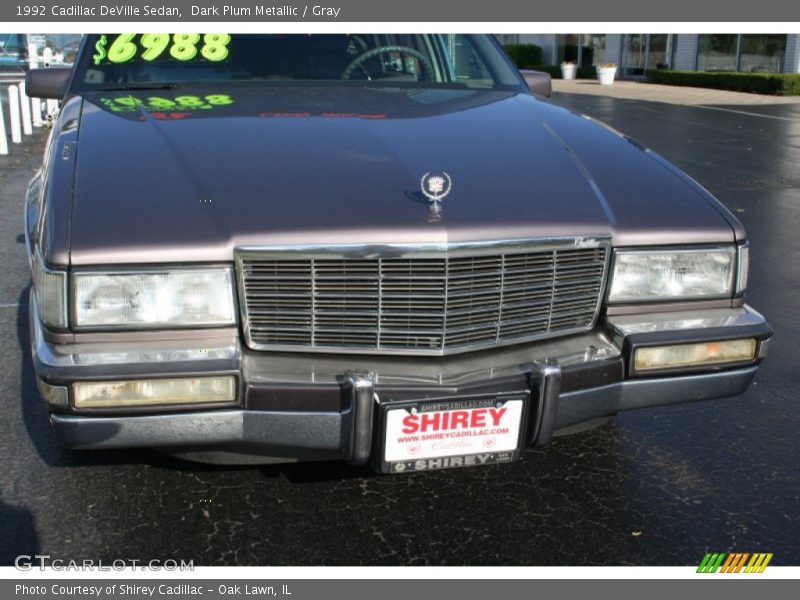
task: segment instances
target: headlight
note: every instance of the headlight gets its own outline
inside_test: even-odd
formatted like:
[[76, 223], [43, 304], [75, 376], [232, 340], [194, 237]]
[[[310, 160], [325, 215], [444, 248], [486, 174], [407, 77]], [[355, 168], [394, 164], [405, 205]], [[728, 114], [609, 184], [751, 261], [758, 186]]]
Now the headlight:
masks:
[[651, 250], [615, 250], [608, 302], [644, 302], [717, 298], [730, 297], [733, 292], [734, 275], [736, 270], [736, 250], [734, 246], [708, 249]]
[[216, 326], [234, 324], [235, 318], [231, 268], [198, 268], [189, 270], [170, 270], [146, 272], [87, 273], [74, 273], [73, 278], [76, 327], [104, 327], [155, 328]]
[[63, 328], [67, 326], [66, 295], [66, 287], [67, 275], [66, 271], [49, 270], [43, 263], [42, 257], [37, 250], [32, 257], [33, 283], [37, 309], [41, 319], [47, 326]]

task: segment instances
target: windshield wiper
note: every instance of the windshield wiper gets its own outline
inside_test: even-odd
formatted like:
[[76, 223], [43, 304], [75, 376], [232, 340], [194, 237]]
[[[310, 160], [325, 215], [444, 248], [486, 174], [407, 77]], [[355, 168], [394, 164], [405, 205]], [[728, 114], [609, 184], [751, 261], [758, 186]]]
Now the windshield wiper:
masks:
[[130, 91], [153, 90], [166, 90], [179, 88], [181, 85], [174, 83], [134, 83], [130, 84], [123, 84], [98, 88], [101, 91]]

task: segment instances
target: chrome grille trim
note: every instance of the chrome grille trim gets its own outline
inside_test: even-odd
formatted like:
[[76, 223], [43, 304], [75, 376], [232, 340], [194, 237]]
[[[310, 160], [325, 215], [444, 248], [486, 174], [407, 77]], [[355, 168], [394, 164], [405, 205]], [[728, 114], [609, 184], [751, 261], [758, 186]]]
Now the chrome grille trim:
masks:
[[598, 236], [440, 244], [407, 244], [241, 247], [234, 250], [241, 316], [246, 344], [256, 350], [365, 354], [375, 352], [400, 355], [447, 355], [556, 337], [593, 329], [605, 288], [610, 259], [610, 236]]

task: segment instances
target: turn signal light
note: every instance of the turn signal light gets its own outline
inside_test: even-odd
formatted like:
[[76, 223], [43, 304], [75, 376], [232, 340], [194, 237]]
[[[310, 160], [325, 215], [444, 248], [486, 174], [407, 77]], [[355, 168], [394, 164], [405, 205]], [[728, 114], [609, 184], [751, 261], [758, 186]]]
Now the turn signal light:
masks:
[[142, 406], [226, 402], [233, 401], [236, 396], [236, 381], [234, 376], [218, 376], [212, 377], [153, 379], [121, 381], [83, 382], [73, 384], [74, 404], [76, 408], [108, 408]]
[[757, 348], [757, 340], [753, 338], [746, 339], [649, 347], [641, 347], [636, 349], [634, 359], [634, 367], [636, 371], [644, 371], [713, 365], [751, 361], [755, 359]]

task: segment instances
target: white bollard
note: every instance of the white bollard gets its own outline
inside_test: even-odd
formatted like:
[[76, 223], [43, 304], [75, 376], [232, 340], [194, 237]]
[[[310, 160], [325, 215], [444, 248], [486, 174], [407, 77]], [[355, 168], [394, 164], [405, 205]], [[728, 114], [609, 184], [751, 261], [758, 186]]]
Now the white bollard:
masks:
[[37, 47], [35, 43], [30, 43], [28, 46], [28, 53], [29, 69], [36, 69], [38, 66], [38, 58]]
[[55, 117], [58, 111], [58, 101], [53, 99], [46, 99], [46, 111], [48, 119], [49, 120], [55, 119]]
[[9, 152], [7, 137], [6, 132], [4, 112], [2, 109], [2, 105], [0, 103], [0, 155], [7, 155]]
[[42, 56], [43, 62], [45, 67], [49, 67], [53, 60], [53, 52], [51, 48], [45, 47], [43, 50]]
[[31, 108], [28, 96], [25, 92], [25, 83], [21, 82], [19, 85], [20, 102], [22, 119], [22, 127], [24, 135], [32, 135]]
[[42, 116], [42, 107], [40, 98], [31, 98], [31, 106], [33, 126], [36, 127], [42, 127], [43, 123]]
[[20, 119], [19, 90], [15, 84], [8, 87], [8, 95], [10, 118], [11, 139], [13, 143], [21, 143], [22, 139]]

